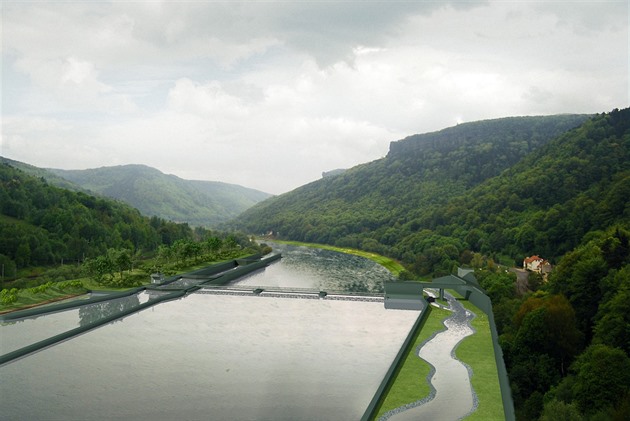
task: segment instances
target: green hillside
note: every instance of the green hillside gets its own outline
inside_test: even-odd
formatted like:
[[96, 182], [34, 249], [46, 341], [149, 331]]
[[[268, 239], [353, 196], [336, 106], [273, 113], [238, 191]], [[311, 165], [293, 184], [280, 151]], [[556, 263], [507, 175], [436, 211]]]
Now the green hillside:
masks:
[[[398, 258], [410, 265], [438, 240], [434, 235], [453, 236], [451, 232], [426, 233], [441, 224], [450, 200], [463, 197], [475, 187], [506, 170], [559, 135], [582, 124], [588, 117], [581, 115], [561, 115], [545, 117], [516, 117], [463, 124], [437, 132], [414, 136], [393, 143], [386, 158], [352, 168], [334, 177], [327, 177], [280, 196], [265, 201], [246, 211], [234, 222], [234, 226], [252, 232], [277, 232], [281, 238], [365, 249]], [[449, 251], [455, 261], [462, 251], [477, 247], [465, 243], [465, 234], [457, 234], [458, 239], [448, 240], [456, 248]], [[443, 269], [450, 272], [451, 264]]]
[[155, 250], [161, 243], [170, 244], [179, 239], [192, 239], [193, 233], [188, 224], [178, 224], [157, 218], [143, 217], [139, 211], [129, 206], [111, 199], [91, 196], [81, 192], [75, 192], [49, 185], [43, 178], [37, 178], [3, 162], [0, 166], [0, 259], [17, 268], [52, 265], [64, 262], [76, 262], [106, 253], [109, 248], [124, 248], [134, 250]]
[[175, 176], [165, 174], [153, 168], [141, 165], [124, 165], [84, 170], [69, 170], [49, 169], [50, 172], [91, 192], [120, 200], [140, 210], [142, 214], [180, 222], [186, 222], [193, 225], [211, 227], [230, 219], [257, 203], [271, 196], [270, 194], [236, 185], [218, 182], [185, 180]]
[[0, 164], [6, 164], [22, 171], [26, 174], [47, 180], [49, 184], [65, 189], [76, 191], [85, 191], [79, 186], [59, 176], [48, 170], [18, 161], [13, 160], [0, 156]]
[[[262, 203], [245, 212], [233, 223], [254, 232], [274, 231], [279, 237], [361, 248], [401, 259], [410, 272], [407, 277], [435, 276], [452, 271], [455, 266], [472, 266], [482, 288], [490, 297], [514, 399], [517, 420], [630, 420], [630, 183], [630, 108], [588, 117], [569, 116], [502, 119], [459, 126], [394, 142], [387, 157], [318, 181]], [[546, 279], [533, 272], [525, 282], [493, 262], [499, 259], [510, 265], [520, 266], [524, 257], [536, 254], [552, 261], [552, 270]]]
[[[1, 292], [0, 311], [8, 310], [42, 301], [52, 297], [40, 296], [50, 288], [58, 288], [54, 294], [64, 296], [60, 281], [81, 278], [101, 287], [118, 288], [136, 286], [149, 280], [149, 274], [158, 270], [164, 273], [172, 273], [204, 262], [225, 260], [261, 251], [264, 247], [255, 245], [244, 234], [213, 231], [200, 227], [191, 228], [187, 223], [177, 223], [154, 216], [149, 218], [121, 201], [60, 188], [49, 184], [44, 178], [31, 175], [33, 169], [26, 167], [27, 173], [5, 162], [0, 164], [0, 286]], [[66, 285], [78, 287], [81, 283], [73, 281]]]

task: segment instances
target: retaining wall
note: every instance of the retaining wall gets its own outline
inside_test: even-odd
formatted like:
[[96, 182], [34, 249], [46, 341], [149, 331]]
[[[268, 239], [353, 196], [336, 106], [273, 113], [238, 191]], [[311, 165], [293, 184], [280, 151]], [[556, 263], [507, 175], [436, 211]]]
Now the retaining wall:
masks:
[[130, 309], [125, 310], [119, 313], [99, 319], [92, 323], [72, 329], [68, 331], [51, 337], [0, 356], [0, 365], [2, 365], [16, 359], [23, 357], [59, 342], [64, 341], [93, 329], [112, 322], [131, 314], [152, 306], [161, 302], [180, 298], [187, 294], [185, 290], [173, 292], [163, 296], [155, 298]]
[[254, 261], [242, 266], [238, 266], [234, 269], [216, 278], [201, 283], [200, 285], [210, 285], [221, 286], [225, 285], [231, 281], [241, 277], [261, 268], [268, 266], [271, 263], [281, 258], [281, 254], [277, 254], [258, 261]]
[[[25, 356], [62, 341], [66, 340], [144, 309], [165, 301], [181, 298], [187, 294], [202, 288], [200, 284], [186, 288], [166, 290], [160, 289], [154, 284], [147, 287], [144, 286], [121, 292], [108, 294], [84, 300], [78, 300], [60, 304], [17, 311], [1, 315], [0, 320], [12, 320], [40, 315], [124, 297], [139, 293], [147, 289], [156, 289], [167, 292], [165, 295], [159, 296], [137, 306], [100, 319], [92, 323], [78, 327], [0, 356], [0, 365]], [[245, 266], [238, 266], [237, 260], [216, 264], [190, 273], [196, 273], [215, 274], [227, 270], [231, 267], [237, 268], [214, 280], [225, 283], [258, 269], [266, 266], [270, 263], [281, 258], [280, 253], [263, 260], [256, 260], [260, 258], [256, 255], [240, 260]], [[169, 278], [163, 285], [173, 282], [183, 276], [178, 275]]]
[[491, 299], [476, 288], [473, 287], [467, 300], [486, 313], [489, 322], [495, 357], [495, 362], [497, 367], [505, 418], [508, 421], [515, 421], [515, 416], [514, 407], [509, 379], [503, 357], [503, 353], [499, 343], [498, 333], [492, 309]]
[[470, 271], [459, 271], [460, 276], [450, 275], [435, 279], [431, 282], [385, 282], [385, 288], [386, 294], [385, 298], [386, 308], [413, 308], [423, 293], [417, 291], [425, 288], [452, 289], [476, 306], [488, 316], [499, 383], [504, 411], [505, 421], [515, 421], [514, 407], [508, 375], [499, 341], [490, 298], [485, 294]]
[[431, 306], [429, 306], [425, 299], [421, 298], [423, 304], [423, 308], [416, 321], [412, 327], [395, 358], [390, 366], [374, 396], [362, 416], [361, 421], [368, 421], [373, 419], [377, 413], [379, 408], [390, 389], [395, 379], [397, 374], [400, 370], [406, 356], [411, 350], [417, 336], [420, 332], [425, 323], [427, 318], [431, 311]]
[[61, 311], [82, 306], [110, 300], [124, 297], [136, 294], [144, 290], [146, 287], [139, 287], [133, 289], [120, 292], [107, 293], [106, 295], [93, 297], [83, 300], [77, 300], [55, 304], [43, 307], [37, 307], [6, 313], [0, 316], [0, 321], [13, 320]]

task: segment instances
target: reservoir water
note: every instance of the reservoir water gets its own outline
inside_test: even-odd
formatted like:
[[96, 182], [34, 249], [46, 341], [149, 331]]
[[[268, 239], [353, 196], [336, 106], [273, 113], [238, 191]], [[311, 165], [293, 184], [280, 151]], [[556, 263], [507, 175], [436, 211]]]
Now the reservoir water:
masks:
[[[416, 311], [386, 310], [382, 302], [349, 300], [306, 299], [208, 294], [202, 291], [177, 300], [162, 303], [0, 367], [2, 406], [2, 417], [8, 419], [53, 419], [76, 420], [129, 419], [244, 420], [354, 420], [360, 418], [418, 315]], [[276, 286], [340, 291], [351, 290], [378, 291], [380, 279], [390, 279], [387, 270], [365, 259], [322, 250], [282, 246], [283, 258], [265, 269], [235, 283], [241, 285]]]

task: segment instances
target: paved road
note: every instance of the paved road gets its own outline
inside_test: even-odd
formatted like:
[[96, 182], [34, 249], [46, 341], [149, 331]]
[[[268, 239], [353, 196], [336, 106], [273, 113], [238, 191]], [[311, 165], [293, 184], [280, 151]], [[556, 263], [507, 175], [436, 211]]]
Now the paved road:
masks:
[[529, 287], [528, 282], [529, 273], [527, 270], [516, 268], [511, 268], [510, 271], [516, 273], [517, 279], [516, 286], [517, 292], [522, 295], [529, 291]]

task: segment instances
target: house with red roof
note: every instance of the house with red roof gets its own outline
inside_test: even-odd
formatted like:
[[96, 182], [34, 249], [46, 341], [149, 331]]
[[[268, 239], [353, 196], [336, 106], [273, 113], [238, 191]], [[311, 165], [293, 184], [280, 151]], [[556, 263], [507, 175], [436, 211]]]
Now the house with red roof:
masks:
[[524, 258], [523, 264], [523, 268], [530, 271], [541, 273], [542, 274], [551, 272], [551, 264], [546, 260], [536, 255]]

